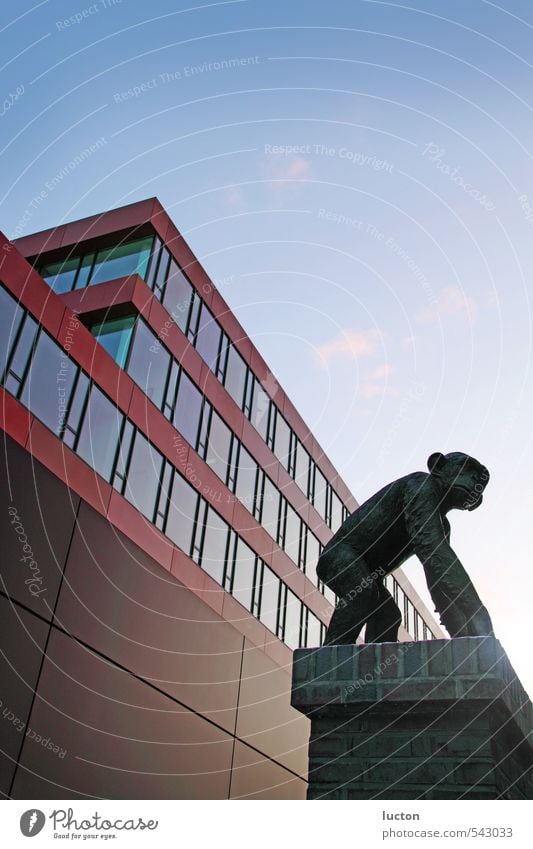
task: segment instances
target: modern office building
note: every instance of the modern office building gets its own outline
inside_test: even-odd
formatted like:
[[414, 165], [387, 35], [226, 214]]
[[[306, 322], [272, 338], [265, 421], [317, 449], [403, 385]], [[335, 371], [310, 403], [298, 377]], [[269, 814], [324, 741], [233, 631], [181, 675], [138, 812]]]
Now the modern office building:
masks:
[[[0, 245], [0, 348], [2, 452], [1, 676], [0, 706], [1, 792], [11, 798], [305, 798], [309, 722], [289, 706], [292, 649], [320, 644], [335, 599], [316, 580], [319, 551], [357, 503], [159, 202], [151, 199]], [[405, 613], [401, 639], [430, 639], [444, 634], [400, 571], [387, 582]]]

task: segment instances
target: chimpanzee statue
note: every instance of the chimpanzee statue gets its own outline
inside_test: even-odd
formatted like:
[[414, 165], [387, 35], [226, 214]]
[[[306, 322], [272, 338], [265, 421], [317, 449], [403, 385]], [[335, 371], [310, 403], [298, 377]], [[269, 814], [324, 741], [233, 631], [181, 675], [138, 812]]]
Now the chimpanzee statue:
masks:
[[489, 472], [480, 462], [463, 453], [456, 452], [447, 454], [435, 453], [428, 458], [429, 473], [414, 472], [387, 485], [350, 515], [325, 547], [318, 561], [317, 575], [337, 596], [337, 603], [326, 634], [325, 645], [355, 643], [364, 625], [366, 642], [372, 643], [396, 641], [402, 618], [400, 611], [384, 584], [384, 578], [415, 553], [422, 563], [429, 590], [442, 624], [452, 637], [494, 636], [491, 620], [466, 572], [450, 545], [450, 525], [445, 515], [450, 509], [473, 510], [482, 503], [482, 494], [489, 479]]

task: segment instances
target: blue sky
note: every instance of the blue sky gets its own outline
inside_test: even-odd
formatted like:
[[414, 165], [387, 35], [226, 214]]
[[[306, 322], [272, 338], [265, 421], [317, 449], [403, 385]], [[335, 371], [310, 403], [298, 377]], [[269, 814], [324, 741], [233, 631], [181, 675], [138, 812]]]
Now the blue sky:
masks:
[[[413, 0], [413, 5], [356, 0], [318, 4], [253, 0], [197, 5], [154, 0], [149, 4], [114, 0], [50, 2], [4, 7], [0, 149], [3, 175], [0, 227], [11, 237], [157, 194], [360, 502], [388, 481], [422, 467], [432, 451], [464, 450], [479, 458], [493, 473], [483, 507], [473, 514], [451, 514], [453, 543], [492, 614], [496, 630], [524, 682], [533, 690], [524, 632], [530, 609], [533, 500], [531, 496], [531, 327], [530, 284], [533, 259], [533, 186], [531, 166], [533, 55], [533, 10], [528, 2], [454, 2]], [[54, 180], [76, 155], [99, 140], [96, 151], [67, 176]], [[415, 561], [406, 568], [414, 584], [424, 593], [421, 567]]]

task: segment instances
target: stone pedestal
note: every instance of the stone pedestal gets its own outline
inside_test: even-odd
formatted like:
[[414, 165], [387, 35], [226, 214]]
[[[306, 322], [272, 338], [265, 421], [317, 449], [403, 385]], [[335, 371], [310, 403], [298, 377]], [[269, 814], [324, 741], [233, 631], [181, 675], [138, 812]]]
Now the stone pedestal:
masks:
[[292, 705], [311, 720], [308, 799], [533, 799], [531, 768], [533, 762], [532, 705], [499, 642], [492, 638], [462, 638], [422, 642], [337, 646], [298, 650], [294, 652]]

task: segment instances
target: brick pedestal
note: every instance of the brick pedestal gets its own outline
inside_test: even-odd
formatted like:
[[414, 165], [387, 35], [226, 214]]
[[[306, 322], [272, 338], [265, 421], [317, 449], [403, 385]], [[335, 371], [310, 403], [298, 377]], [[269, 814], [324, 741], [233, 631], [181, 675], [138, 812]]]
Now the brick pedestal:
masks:
[[492, 638], [462, 638], [423, 642], [336, 646], [298, 650], [294, 652], [292, 705], [311, 720], [308, 799], [459, 799], [533, 799], [531, 768], [533, 762], [532, 705], [499, 642]]

